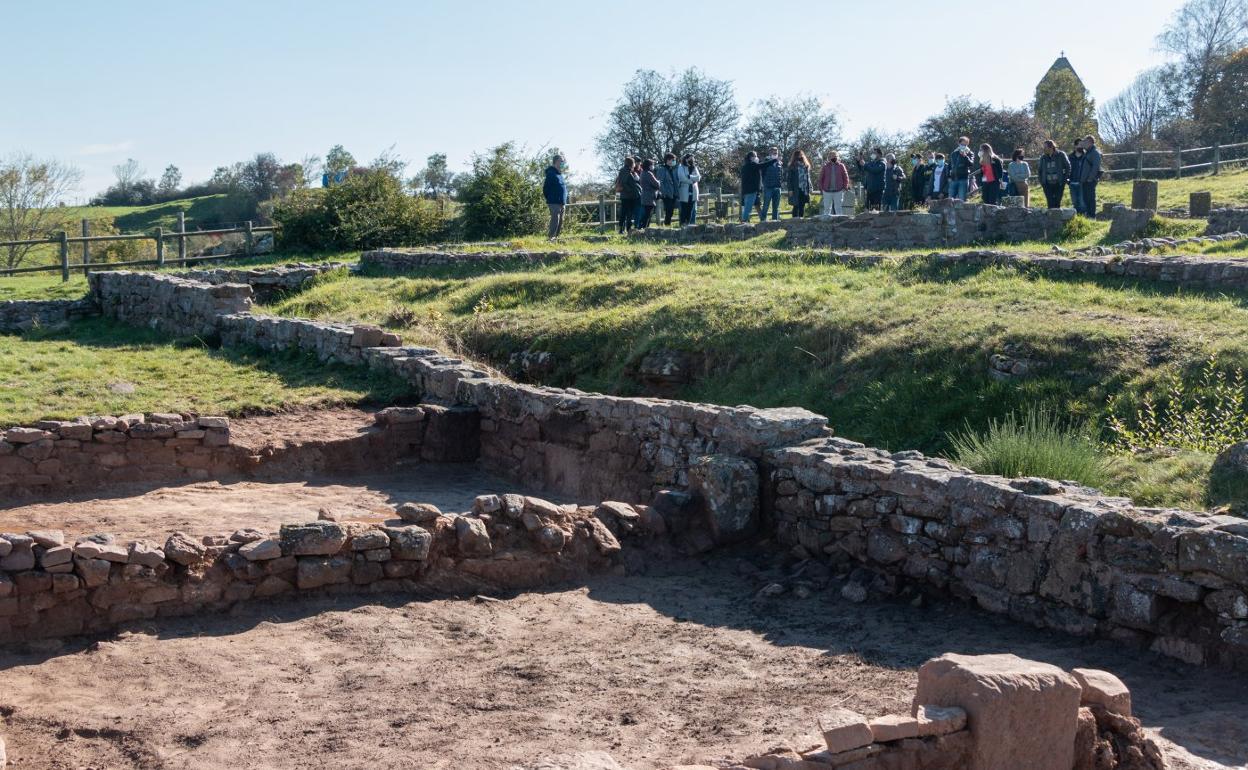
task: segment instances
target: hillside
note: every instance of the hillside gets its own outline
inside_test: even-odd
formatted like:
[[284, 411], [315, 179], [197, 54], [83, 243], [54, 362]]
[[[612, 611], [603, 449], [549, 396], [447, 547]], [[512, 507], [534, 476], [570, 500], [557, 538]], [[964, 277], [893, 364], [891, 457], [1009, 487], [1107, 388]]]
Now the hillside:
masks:
[[[1191, 192], [1211, 191], [1214, 207], [1237, 207], [1248, 206], [1248, 166], [1227, 170], [1217, 176], [1206, 174], [1175, 179], [1159, 179], [1158, 196], [1159, 207], [1163, 209], [1187, 208]], [[1130, 205], [1133, 180], [1103, 182], [1098, 187], [1098, 199], [1103, 202], [1116, 202]]]
[[110, 226], [119, 232], [129, 233], [150, 231], [159, 226], [170, 231], [176, 229], [178, 212], [184, 212], [188, 228], [211, 228], [222, 224], [229, 225], [235, 223], [239, 214], [239, 205], [224, 193], [173, 201], [145, 206], [88, 206], [66, 207], [60, 210], [60, 218], [74, 226], [83, 219], [87, 219], [94, 225]]

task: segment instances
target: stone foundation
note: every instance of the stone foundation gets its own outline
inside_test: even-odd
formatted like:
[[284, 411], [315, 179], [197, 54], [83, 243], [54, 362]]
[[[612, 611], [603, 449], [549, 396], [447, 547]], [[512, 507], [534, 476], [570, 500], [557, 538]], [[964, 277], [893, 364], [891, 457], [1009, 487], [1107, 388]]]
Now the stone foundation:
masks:
[[533, 263], [556, 262], [571, 256], [571, 251], [498, 251], [480, 252], [446, 251], [410, 248], [396, 248], [364, 251], [359, 264], [361, 270], [374, 270], [403, 272], [430, 267], [453, 265], [489, 264], [506, 261], [519, 261]]
[[60, 327], [75, 321], [94, 316], [98, 314], [95, 303], [90, 298], [78, 300], [59, 300], [25, 301], [18, 300], [0, 301], [0, 333], [22, 333], [40, 328]]
[[178, 274], [187, 279], [212, 285], [229, 284], [245, 284], [252, 287], [255, 299], [262, 302], [272, 301], [286, 294], [300, 291], [308, 286], [311, 281], [321, 274], [349, 267], [348, 263], [328, 262], [315, 264], [295, 263], [263, 268], [224, 268], [189, 270]]
[[1208, 215], [1208, 223], [1205, 234], [1212, 235], [1234, 232], [1248, 233], [1248, 208], [1224, 208], [1211, 210]]

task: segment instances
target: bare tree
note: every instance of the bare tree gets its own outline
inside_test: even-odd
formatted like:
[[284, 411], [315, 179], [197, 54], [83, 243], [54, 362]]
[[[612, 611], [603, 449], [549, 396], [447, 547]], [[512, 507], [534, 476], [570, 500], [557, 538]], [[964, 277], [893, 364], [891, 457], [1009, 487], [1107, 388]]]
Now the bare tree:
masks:
[[113, 171], [117, 181], [116, 184], [119, 188], [128, 189], [134, 186], [144, 178], [146, 171], [137, 160], [130, 158], [124, 163], [113, 166]]
[[614, 170], [623, 156], [636, 152], [658, 159], [668, 151], [676, 153], [712, 151], [726, 146], [741, 117], [731, 83], [710, 77], [691, 67], [682, 73], [666, 75], [652, 70], [639, 70], [625, 86], [624, 91], [610, 114], [605, 131], [597, 138], [597, 147], [605, 169]]
[[1162, 69], [1154, 68], [1141, 73], [1129, 86], [1116, 96], [1104, 103], [1099, 111], [1099, 124], [1102, 135], [1110, 144], [1122, 147], [1130, 147], [1148, 145], [1154, 140], [1157, 131], [1168, 117], [1166, 91]]
[[312, 154], [307, 154], [298, 162], [302, 172], [302, 187], [311, 187], [319, 184], [323, 166], [322, 160], [320, 156]]
[[1159, 48], [1178, 57], [1189, 83], [1192, 112], [1198, 115], [1202, 112], [1204, 100], [1214, 80], [1220, 60], [1248, 44], [1248, 0], [1190, 0], [1172, 16], [1172, 20], [1156, 39]]
[[748, 119], [741, 132], [738, 143], [741, 147], [759, 150], [772, 146], [779, 147], [786, 162], [793, 151], [800, 149], [808, 155], [812, 162], [817, 162], [840, 141], [840, 122], [835, 112], [823, 108], [818, 99], [812, 96], [800, 96], [792, 98], [771, 97], [755, 103]]
[[[40, 160], [27, 153], [17, 153], [0, 162], [0, 237], [12, 241], [28, 240], [47, 236], [47, 230], [57, 222], [54, 208], [67, 194], [75, 189], [82, 177], [81, 171], [73, 166], [54, 160]], [[5, 246], [5, 265], [10, 269], [19, 266], [32, 247], [28, 246]]]

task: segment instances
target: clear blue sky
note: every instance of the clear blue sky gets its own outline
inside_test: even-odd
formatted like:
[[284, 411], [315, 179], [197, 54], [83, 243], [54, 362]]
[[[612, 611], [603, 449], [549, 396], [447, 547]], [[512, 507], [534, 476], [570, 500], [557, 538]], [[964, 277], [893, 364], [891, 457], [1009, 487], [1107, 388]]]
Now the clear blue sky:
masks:
[[[870, 126], [906, 131], [940, 108], [947, 96], [966, 94], [1013, 107], [1029, 102], [1036, 82], [1063, 48], [1098, 102], [1115, 95], [1138, 71], [1160, 61], [1152, 40], [1181, 0], [1105, 0], [1073, 6], [1035, 2], [937, 3], [896, 0], [890, 3], [805, 2], [795, 7], [733, 0], [640, 3], [496, 0], [322, 0], [183, 3], [116, 0], [112, 2], [3, 0], [5, 57], [10, 67], [0, 128], [0, 155], [20, 149], [73, 162], [86, 174], [77, 198], [87, 197], [111, 183], [111, 166], [133, 156], [155, 177], [170, 162], [182, 168], [185, 181], [204, 180], [214, 168], [268, 150], [291, 162], [341, 142], [363, 162], [392, 146], [415, 170], [433, 152], [446, 152], [454, 169], [465, 167], [472, 153], [512, 138], [532, 149], [555, 144], [567, 150], [573, 171], [591, 175], [598, 165], [592, 142], [622, 85], [639, 68], [677, 70], [694, 65], [734, 83], [741, 106], [770, 95], [814, 94], [838, 109], [850, 135]], [[986, 10], [997, 23], [990, 45], [977, 42]], [[960, 63], [953, 64], [952, 38], [961, 38]], [[996, 61], [985, 64], [984, 48], [996, 51]]]

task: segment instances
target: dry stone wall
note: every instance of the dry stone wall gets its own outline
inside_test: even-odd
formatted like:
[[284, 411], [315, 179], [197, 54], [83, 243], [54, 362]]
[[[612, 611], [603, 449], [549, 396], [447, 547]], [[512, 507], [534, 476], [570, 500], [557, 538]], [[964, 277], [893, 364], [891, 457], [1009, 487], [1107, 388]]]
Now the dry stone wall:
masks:
[[336, 270], [350, 267], [348, 263], [329, 262], [316, 264], [296, 263], [263, 268], [223, 268], [190, 270], [179, 274], [190, 280], [213, 285], [228, 284], [245, 284], [251, 286], [256, 299], [263, 302], [273, 300], [285, 294], [300, 291], [319, 275]]
[[1226, 516], [1134, 507], [1129, 500], [1109, 497], [1065, 483], [1039, 479], [1007, 479], [976, 474], [915, 452], [888, 453], [839, 439], [823, 439], [766, 453], [767, 508], [780, 541], [868, 567], [871, 571], [976, 601], [981, 607], [1038, 626], [1144, 644], [1155, 651], [1191, 662], [1248, 667], [1248, 521]]
[[449, 251], [438, 250], [394, 248], [366, 251], [361, 255], [360, 270], [370, 270], [404, 272], [428, 267], [470, 264], [488, 264], [503, 261], [521, 261], [533, 263], [560, 261], [572, 255], [566, 251], [530, 251], [518, 250], [479, 252]]
[[92, 273], [89, 277], [91, 292], [103, 315], [132, 325], [161, 330], [177, 336], [213, 337], [218, 331], [218, 318], [224, 314], [245, 312], [251, 308], [253, 291], [247, 284], [223, 284], [215, 285], [176, 276], [126, 271]]
[[26, 301], [18, 300], [0, 301], [0, 333], [22, 333], [38, 328], [57, 327], [98, 314], [95, 303], [89, 298], [77, 300], [56, 300]]
[[449, 516], [426, 504], [402, 505], [393, 518], [344, 522], [320, 521], [284, 525], [277, 534], [248, 529], [199, 539], [175, 532], [162, 543], [144, 540], [123, 543], [104, 533], [70, 540], [60, 531], [0, 534], [0, 642], [100, 632], [134, 621], [221, 611], [246, 600], [313, 592], [428, 591], [472, 592], [536, 587], [614, 568], [624, 564], [624, 549], [661, 546], [661, 531], [649, 527], [652, 518], [621, 502], [597, 507], [562, 506], [517, 495], [490, 495], [479, 499], [474, 512]]
[[1236, 232], [1243, 233], [1248, 233], [1248, 208], [1224, 208], [1212, 210], [1208, 216], [1208, 223], [1205, 234], [1212, 235]]

